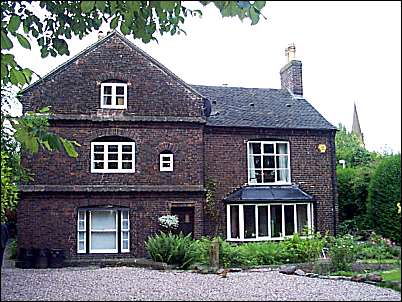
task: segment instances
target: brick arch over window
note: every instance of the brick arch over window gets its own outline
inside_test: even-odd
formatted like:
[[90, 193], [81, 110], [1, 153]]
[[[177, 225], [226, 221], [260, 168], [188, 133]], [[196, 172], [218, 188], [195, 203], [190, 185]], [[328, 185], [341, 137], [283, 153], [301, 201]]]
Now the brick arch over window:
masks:
[[129, 138], [134, 140], [134, 139], [130, 130], [129, 129], [111, 128], [106, 128], [102, 129], [98, 129], [92, 132], [91, 133], [89, 136], [89, 140], [92, 141], [100, 137], [107, 136], [116, 136]]
[[129, 83], [130, 78], [129, 80], [128, 74], [119, 72], [106, 72], [99, 74], [97, 77], [97, 83], [99, 86], [102, 82], [106, 82], [109, 80], [118, 80], [122, 82], [126, 82], [128, 85]]
[[170, 151], [171, 153], [175, 154], [179, 151], [177, 146], [171, 143], [167, 142], [162, 142], [157, 146], [156, 151], [160, 154], [162, 152]]

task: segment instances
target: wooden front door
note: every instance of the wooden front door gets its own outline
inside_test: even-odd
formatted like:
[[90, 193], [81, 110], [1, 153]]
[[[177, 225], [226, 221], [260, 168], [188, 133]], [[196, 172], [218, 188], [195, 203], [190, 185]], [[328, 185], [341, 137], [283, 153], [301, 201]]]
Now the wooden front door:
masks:
[[171, 214], [177, 216], [179, 220], [179, 224], [178, 228], [173, 232], [177, 234], [181, 232], [185, 235], [190, 234], [191, 232], [191, 236], [194, 237], [194, 208], [192, 207], [172, 207], [171, 210]]

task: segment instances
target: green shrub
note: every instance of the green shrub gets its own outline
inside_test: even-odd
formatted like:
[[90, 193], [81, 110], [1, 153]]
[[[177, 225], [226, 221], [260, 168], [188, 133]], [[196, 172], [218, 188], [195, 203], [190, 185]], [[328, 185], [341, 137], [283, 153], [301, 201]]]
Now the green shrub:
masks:
[[149, 237], [145, 244], [147, 250], [150, 254], [153, 260], [156, 261], [164, 262], [168, 264], [173, 264], [177, 265], [182, 268], [187, 268], [195, 260], [196, 254], [195, 246], [190, 234], [185, 236], [181, 233], [177, 235], [170, 233], [166, 234], [162, 232], [160, 233]]
[[401, 176], [401, 161], [400, 154], [396, 155], [388, 156], [382, 160], [376, 169], [369, 185], [368, 206], [368, 214], [371, 219], [373, 229], [378, 233], [387, 238], [400, 244], [401, 242], [400, 231], [401, 217], [398, 213], [397, 203], [400, 202]]
[[352, 263], [356, 260], [357, 252], [359, 248], [352, 235], [347, 234], [337, 238], [331, 236], [327, 237], [329, 245], [329, 254], [331, 265], [331, 269], [334, 271], [350, 271], [351, 269]]
[[17, 257], [17, 241], [15, 239], [11, 239], [10, 246], [10, 259], [16, 259]]

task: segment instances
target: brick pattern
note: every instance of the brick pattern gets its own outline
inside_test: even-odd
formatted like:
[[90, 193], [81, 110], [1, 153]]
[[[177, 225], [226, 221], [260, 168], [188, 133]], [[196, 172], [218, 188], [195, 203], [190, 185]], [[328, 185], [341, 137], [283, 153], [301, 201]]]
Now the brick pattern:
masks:
[[281, 85], [282, 89], [288, 89], [295, 95], [302, 96], [303, 94], [302, 71], [302, 61], [292, 60], [286, 65], [282, 68], [280, 72], [281, 80]]
[[171, 76], [159, 68], [138, 51], [134, 51], [119, 35], [113, 35], [93, 50], [80, 57], [71, 64], [67, 64], [63, 69], [46, 79], [40, 84], [27, 91], [24, 97], [23, 104], [24, 111], [40, 108], [52, 104], [52, 113], [73, 114], [115, 113], [124, 111], [120, 110], [100, 109], [100, 83], [109, 80], [121, 80], [128, 83], [128, 107], [126, 111], [141, 116], [182, 116], [197, 117], [202, 115], [203, 99], [184, 86]]
[[[77, 222], [77, 209], [81, 207], [112, 205], [118, 207], [130, 207], [130, 253], [117, 255], [122, 256], [144, 257], [146, 253], [144, 243], [148, 236], [159, 232], [158, 216], [169, 214], [172, 204], [182, 204], [194, 206], [195, 229], [194, 234], [195, 238], [199, 238], [203, 233], [202, 204], [203, 197], [198, 194], [180, 193], [166, 193], [162, 194], [146, 193], [121, 194], [117, 193], [101, 194], [54, 194], [44, 193], [42, 194], [23, 194], [18, 205], [18, 233], [17, 238], [20, 248], [60, 248], [66, 251], [68, 258], [84, 257], [88, 255], [76, 254], [77, 244]], [[117, 254], [110, 254], [111, 258]]]
[[[291, 182], [297, 184], [301, 189], [315, 197], [315, 222], [317, 230], [323, 232], [327, 230], [334, 233], [334, 182], [335, 172], [333, 163], [334, 153], [333, 137], [335, 132], [299, 130], [279, 130], [220, 128], [207, 128], [205, 136], [205, 149], [206, 167], [205, 171], [206, 179], [211, 179], [217, 182], [216, 196], [219, 201], [236, 189], [247, 183], [247, 140], [289, 140], [291, 171]], [[220, 211], [221, 217], [221, 234], [226, 234], [226, 211], [222, 202]], [[213, 227], [210, 221], [206, 219], [206, 233], [212, 233]], [[325, 153], [319, 153], [317, 144], [324, 144], [328, 147]]]

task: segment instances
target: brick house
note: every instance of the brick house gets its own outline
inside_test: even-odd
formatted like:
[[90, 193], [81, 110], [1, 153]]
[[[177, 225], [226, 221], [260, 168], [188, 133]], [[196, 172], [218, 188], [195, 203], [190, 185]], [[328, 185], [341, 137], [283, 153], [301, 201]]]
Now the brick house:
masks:
[[[216, 231], [230, 241], [280, 240], [301, 230], [306, 226], [317, 231], [336, 232], [337, 212], [334, 139], [336, 128], [324, 119], [303, 97], [301, 61], [291, 60], [280, 70], [282, 89], [268, 89], [188, 85], [161, 64], [138, 48], [118, 32], [112, 32], [60, 66], [24, 90], [22, 100], [24, 112], [51, 105], [50, 130], [80, 143], [78, 159], [69, 158], [64, 153], [40, 151], [37, 155], [24, 155], [23, 164], [35, 174], [34, 180], [21, 186], [21, 199], [17, 208], [19, 248], [59, 248], [65, 251], [68, 259], [99, 257], [142, 257], [146, 255], [144, 242], [148, 236], [159, 230], [158, 218], [163, 215], [174, 214], [179, 216], [181, 231], [191, 234], [196, 238]], [[217, 219], [212, 219], [205, 209], [207, 184], [214, 184]], [[294, 47], [289, 47], [289, 55], [294, 54]]]

